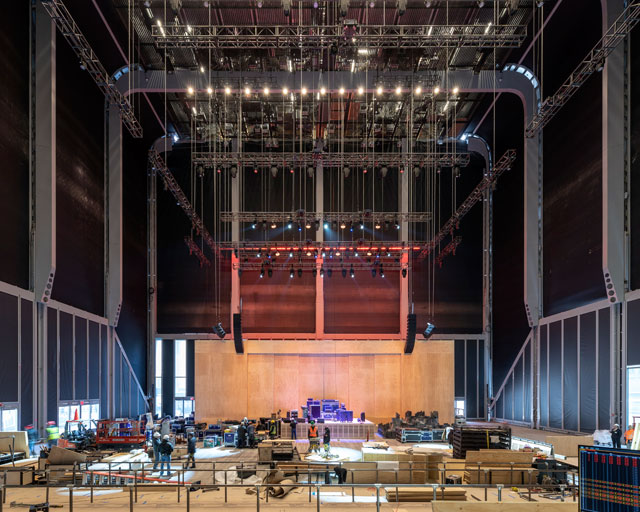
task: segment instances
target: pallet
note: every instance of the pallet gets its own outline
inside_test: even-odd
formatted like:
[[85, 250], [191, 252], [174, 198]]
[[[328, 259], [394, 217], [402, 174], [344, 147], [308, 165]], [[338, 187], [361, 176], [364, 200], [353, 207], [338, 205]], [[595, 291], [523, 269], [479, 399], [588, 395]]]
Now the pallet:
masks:
[[[426, 488], [398, 487], [385, 487], [386, 498], [389, 503], [396, 502], [429, 502], [433, 501], [433, 490]], [[462, 489], [448, 488], [437, 490], [437, 501], [443, 500], [448, 501], [466, 501], [466, 491]]]
[[504, 427], [493, 427], [483, 428], [463, 426], [456, 426], [453, 430], [453, 458], [459, 459], [466, 458], [467, 451], [471, 451], [485, 449], [500, 449], [509, 450], [511, 442], [511, 429]]

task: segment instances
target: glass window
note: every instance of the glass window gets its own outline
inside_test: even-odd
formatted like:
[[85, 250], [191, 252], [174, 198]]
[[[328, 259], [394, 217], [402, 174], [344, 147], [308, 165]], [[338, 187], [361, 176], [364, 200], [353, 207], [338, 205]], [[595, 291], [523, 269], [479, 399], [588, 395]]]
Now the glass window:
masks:
[[162, 339], [156, 339], [155, 350], [155, 377], [162, 377]]
[[175, 340], [175, 377], [186, 377], [186, 340]]
[[155, 414], [161, 417], [162, 411], [162, 378], [155, 378]]
[[458, 416], [465, 417], [465, 400], [463, 399], [456, 399], [454, 404], [455, 416]]
[[186, 417], [190, 415], [193, 409], [193, 401], [189, 399], [188, 399], [184, 401], [184, 408], [183, 406], [184, 412], [184, 416]]
[[80, 415], [80, 419], [83, 420], [85, 427], [90, 428], [91, 428], [90, 415], [91, 417], [91, 405], [89, 404], [82, 404], [80, 410], [81, 408]]
[[96, 421], [100, 420], [100, 404], [98, 403], [93, 403], [92, 405], [91, 403], [90, 419]]
[[17, 408], [2, 409], [2, 419], [1, 417], [2, 425], [2, 431], [9, 432], [14, 432], [18, 431], [18, 412]]
[[628, 404], [627, 408], [628, 414], [628, 418], [627, 425], [633, 425], [636, 423], [640, 423], [640, 366], [636, 366], [632, 367], [628, 367], [628, 381], [627, 385], [628, 397]]
[[187, 395], [186, 382], [186, 377], [176, 377], [175, 382], [175, 397], [184, 397]]
[[179, 399], [175, 401], [175, 416], [180, 416], [180, 417], [184, 415], [183, 406], [183, 402], [185, 402], [181, 399]]
[[67, 421], [71, 419], [70, 416], [70, 408], [68, 405], [64, 405], [59, 407], [58, 420], [58, 426], [63, 430], [65, 426]]

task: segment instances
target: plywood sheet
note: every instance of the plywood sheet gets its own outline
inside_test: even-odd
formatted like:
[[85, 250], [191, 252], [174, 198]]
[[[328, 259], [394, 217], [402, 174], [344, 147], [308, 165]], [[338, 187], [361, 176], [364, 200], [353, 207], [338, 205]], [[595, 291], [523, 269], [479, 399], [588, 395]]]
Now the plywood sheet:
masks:
[[402, 385], [401, 366], [401, 355], [381, 355], [374, 358], [374, 369], [375, 383], [374, 387], [375, 399], [375, 405], [374, 410], [377, 417], [390, 418], [394, 416], [396, 412], [404, 413], [397, 409], [401, 392]]
[[349, 397], [350, 405], [354, 413], [354, 417], [359, 416], [362, 411], [369, 415], [375, 415], [375, 399], [374, 395], [375, 391], [375, 375], [374, 356], [353, 355], [349, 357]]
[[570, 457], [578, 456], [578, 447], [581, 445], [593, 445], [593, 435], [574, 436], [558, 435], [556, 436], [547, 436], [546, 441], [554, 446], [554, 454], [559, 454]]
[[432, 512], [492, 512], [496, 511], [503, 512], [567, 512], [578, 511], [578, 503], [539, 503], [535, 502], [525, 503], [511, 503], [507, 502], [497, 503], [477, 503], [471, 502], [455, 503], [457, 502], [441, 503], [436, 501], [432, 503]]
[[274, 355], [247, 355], [247, 369], [248, 391], [247, 397], [248, 405], [248, 412], [247, 416], [252, 418], [265, 417], [269, 417], [272, 412], [276, 412], [274, 409]]
[[285, 416], [286, 411], [300, 408], [298, 392], [298, 355], [274, 355], [274, 379], [273, 383], [274, 387], [273, 392], [274, 406], [275, 412], [280, 408]]
[[314, 398], [318, 399], [322, 398], [323, 390], [323, 378], [324, 370], [322, 357], [309, 355], [301, 355], [298, 360], [299, 364], [298, 369], [298, 381], [299, 385], [298, 394], [298, 404], [306, 404], [308, 398]]

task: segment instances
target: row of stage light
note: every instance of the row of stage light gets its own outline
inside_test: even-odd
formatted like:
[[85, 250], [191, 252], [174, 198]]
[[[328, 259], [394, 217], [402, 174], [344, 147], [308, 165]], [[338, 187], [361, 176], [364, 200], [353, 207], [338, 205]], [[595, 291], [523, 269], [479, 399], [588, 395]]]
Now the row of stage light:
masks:
[[[334, 223], [324, 222], [323, 226], [325, 230], [329, 230], [333, 227], [333, 231], [337, 231], [338, 225], [341, 230], [348, 229], [352, 233], [354, 230], [354, 225], [358, 225], [360, 230], [365, 230], [365, 222], [361, 220], [358, 224], [351, 221], [349, 223], [342, 221], [332, 221]], [[289, 221], [282, 224], [285, 229], [293, 229], [295, 226], [299, 232], [302, 231], [303, 227], [308, 230], [315, 229], [313, 230], [318, 231], [320, 227], [320, 220], [315, 220], [313, 221], [306, 221], [304, 223]], [[278, 225], [278, 222], [272, 222], [269, 225], [265, 219], [260, 223], [256, 218], [251, 224], [251, 229], [257, 229], [261, 226], [263, 230], [267, 230], [268, 225], [272, 229], [277, 229]], [[384, 223], [378, 222], [372, 223], [375, 229], [379, 231], [383, 227], [388, 230], [391, 225], [391, 221], [385, 221]], [[397, 231], [401, 228], [400, 224], [397, 220], [392, 224]]]
[[[341, 96], [353, 92], [363, 96], [366, 93], [372, 93], [373, 91], [367, 90], [362, 86], [348, 90], [343, 87], [341, 87], [335, 91], [328, 91], [324, 86], [317, 90], [313, 90], [309, 91], [306, 87], [301, 87], [298, 91], [290, 90], [286, 87], [276, 90], [272, 90], [268, 87], [264, 87], [261, 91], [247, 86], [239, 90], [226, 86], [223, 91], [214, 90], [211, 86], [206, 88], [206, 93], [210, 95], [221, 92], [228, 96], [232, 94], [243, 94], [248, 97], [254, 94], [258, 94], [262, 93], [263, 96], [269, 96], [273, 93], [280, 93], [284, 96], [298, 92], [303, 96], [316, 93], [319, 96], [324, 96], [333, 92]], [[414, 89], [405, 88], [401, 86], [397, 86], [394, 90], [385, 89], [380, 85], [374, 90], [378, 98], [386, 94], [391, 94], [397, 96], [404, 94], [411, 93], [415, 95], [430, 94], [435, 97], [444, 91], [438, 86], [433, 87], [430, 91], [419, 86]], [[459, 87], [455, 86], [450, 90], [454, 98], [460, 93]], [[191, 96], [195, 94], [196, 90], [193, 86], [189, 86], [186, 91]]]
[[[327, 277], [332, 278], [333, 268], [327, 268], [325, 273], [324, 265], [319, 268], [320, 269], [314, 268], [310, 271], [314, 278], [319, 274], [321, 278], [324, 278], [326, 272]], [[370, 270], [372, 277], [376, 277], [378, 274], [381, 278], [385, 278], [384, 267], [381, 263], [380, 265], [371, 267]], [[348, 272], [351, 278], [355, 278], [355, 269], [352, 264], [347, 272], [347, 267], [341, 266], [341, 274], [343, 278], [346, 278]], [[297, 272], [293, 265], [289, 270], [289, 277], [293, 278]], [[270, 279], [273, 274], [273, 269], [267, 265], [266, 273]], [[259, 277], [264, 279], [265, 273], [265, 266], [263, 265], [260, 269]], [[406, 279], [408, 271], [406, 267], [401, 269], [401, 276]], [[303, 274], [303, 269], [298, 266], [297, 271], [298, 277], [301, 278]], [[238, 270], [238, 275], [241, 276], [243, 271], [241, 266]]]

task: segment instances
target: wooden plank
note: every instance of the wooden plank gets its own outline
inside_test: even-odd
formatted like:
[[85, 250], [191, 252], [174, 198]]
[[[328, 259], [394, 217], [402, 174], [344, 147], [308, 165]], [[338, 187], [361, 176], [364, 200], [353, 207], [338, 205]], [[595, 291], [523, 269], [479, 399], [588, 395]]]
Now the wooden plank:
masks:
[[298, 392], [298, 355], [284, 355], [276, 354], [274, 357], [274, 377], [273, 384], [274, 410], [282, 409], [284, 417], [287, 411], [292, 410], [298, 410], [301, 414]]
[[453, 502], [443, 503], [437, 501], [432, 503], [432, 508], [433, 512], [492, 512], [496, 511], [503, 512], [578, 512], [578, 503], [540, 503], [536, 502], [518, 503], [503, 502], [501, 503], [477, 503], [473, 502], [457, 503]]
[[593, 435], [574, 436], [559, 435], [555, 436], [547, 436], [546, 441], [554, 446], [554, 454], [560, 454], [569, 457], [574, 457], [578, 456], [578, 447], [581, 445], [593, 445]]
[[401, 355], [379, 355], [374, 358], [374, 368], [375, 384], [374, 388], [375, 398], [375, 405], [374, 410], [377, 418], [390, 418], [394, 416], [396, 412], [404, 413], [398, 409], [402, 383], [401, 372]]
[[247, 396], [248, 408], [247, 416], [251, 418], [269, 417], [274, 410], [274, 356], [269, 354], [252, 354], [247, 356], [247, 374], [248, 392]]

